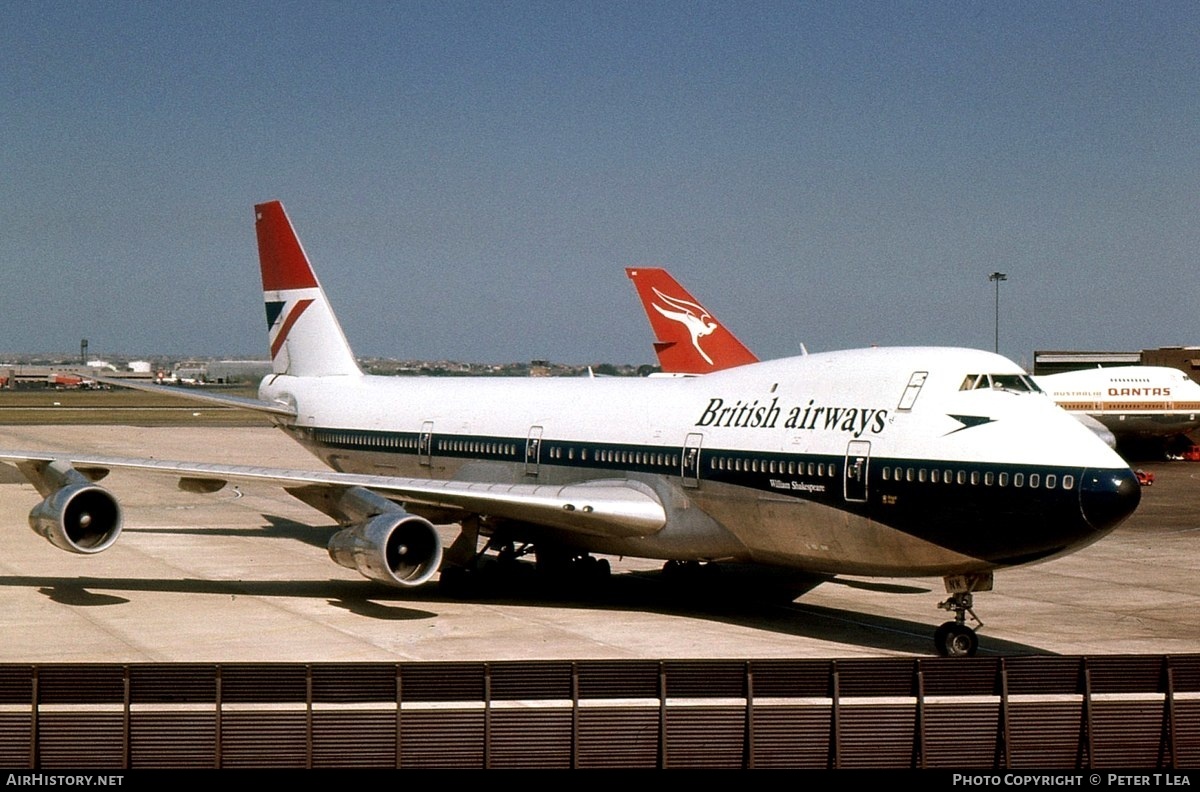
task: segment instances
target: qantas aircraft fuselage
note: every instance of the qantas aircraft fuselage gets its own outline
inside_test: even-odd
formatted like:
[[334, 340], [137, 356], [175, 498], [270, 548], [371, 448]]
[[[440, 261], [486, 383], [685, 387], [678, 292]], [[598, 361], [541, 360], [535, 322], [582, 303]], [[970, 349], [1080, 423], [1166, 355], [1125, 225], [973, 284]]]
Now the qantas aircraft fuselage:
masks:
[[1156, 366], [1119, 366], [1088, 369], [1036, 376], [1036, 383], [1065, 409], [1073, 413], [1087, 415], [1099, 421], [1118, 437], [1168, 437], [1187, 433], [1200, 427], [1200, 385], [1179, 369]]

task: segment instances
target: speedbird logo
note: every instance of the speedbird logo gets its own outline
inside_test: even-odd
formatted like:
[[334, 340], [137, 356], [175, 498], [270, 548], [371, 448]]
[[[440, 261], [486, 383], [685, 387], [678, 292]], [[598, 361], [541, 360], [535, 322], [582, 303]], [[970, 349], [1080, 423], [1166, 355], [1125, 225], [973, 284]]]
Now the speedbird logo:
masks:
[[265, 303], [270, 339], [270, 343], [272, 359], [276, 357], [286, 341], [292, 327], [297, 320], [314, 301], [313, 299], [299, 299], [288, 304], [284, 301], [269, 301]]
[[671, 297], [652, 287], [654, 292], [670, 308], [665, 308], [655, 303], [650, 304], [664, 317], [683, 324], [690, 334], [693, 346], [709, 365], [713, 365], [713, 361], [705, 351], [700, 347], [699, 339], [712, 333], [718, 328], [717, 324], [703, 307], [696, 303]]

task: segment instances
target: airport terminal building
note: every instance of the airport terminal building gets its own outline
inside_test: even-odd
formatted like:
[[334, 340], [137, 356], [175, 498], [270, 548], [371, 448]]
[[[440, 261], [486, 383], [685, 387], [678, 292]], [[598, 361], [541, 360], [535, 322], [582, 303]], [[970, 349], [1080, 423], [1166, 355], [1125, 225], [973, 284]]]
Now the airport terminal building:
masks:
[[1200, 346], [1173, 346], [1134, 352], [1102, 351], [1035, 351], [1032, 375], [1046, 375], [1088, 368], [1116, 366], [1159, 366], [1175, 368], [1185, 372], [1193, 380], [1200, 383]]

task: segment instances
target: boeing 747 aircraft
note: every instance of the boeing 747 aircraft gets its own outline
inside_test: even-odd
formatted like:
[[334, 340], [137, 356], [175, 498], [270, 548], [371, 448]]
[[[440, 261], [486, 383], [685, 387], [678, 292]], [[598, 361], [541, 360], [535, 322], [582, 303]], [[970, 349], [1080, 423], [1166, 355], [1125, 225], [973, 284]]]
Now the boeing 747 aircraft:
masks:
[[1092, 368], [1033, 377], [1036, 383], [1067, 411], [1085, 414], [1097, 420], [1119, 438], [1168, 438], [1188, 433], [1200, 427], [1200, 386], [1181, 370], [1169, 367], [1147, 366], [1117, 366]]
[[[962, 390], [969, 377], [1019, 382], [1025, 375], [1013, 362], [989, 352], [955, 348], [869, 348], [750, 363], [696, 378], [399, 378], [364, 375], [280, 202], [254, 207], [273, 372], [262, 380], [257, 398], [237, 404], [259, 410], [331, 468], [316, 472], [150, 459], [106, 458], [76, 451], [0, 453], [18, 466], [43, 497], [30, 511], [31, 528], [62, 550], [91, 555], [110, 547], [121, 533], [122, 513], [115, 496], [95, 483], [114, 467], [172, 475], [191, 491], [215, 491], [229, 481], [275, 482], [345, 527], [328, 544], [332, 560], [382, 584], [408, 587], [470, 578], [497, 547], [506, 560], [528, 553], [545, 569], [602, 574], [605, 554], [665, 560], [668, 564], [736, 561], [823, 575], [942, 576], [949, 596], [939, 606], [955, 615], [933, 635], [939, 654], [972, 655], [978, 647], [972, 595], [992, 588], [994, 571], [1069, 554], [1101, 538], [1135, 511], [1141, 492], [1133, 472], [1113, 451], [1042, 395], [1014, 388]], [[459, 539], [444, 550], [434, 522], [461, 524]]]
[[[1170, 367], [1124, 366], [1087, 369], [1048, 375], [1029, 376], [1018, 385], [1023, 389], [1041, 389], [1063, 408], [1115, 447], [1118, 442], [1149, 438], [1168, 439], [1200, 428], [1200, 386], [1183, 372]], [[630, 268], [625, 271], [633, 281], [656, 339], [654, 346], [662, 372], [677, 375], [702, 374], [755, 362], [759, 359], [665, 270], [654, 268]], [[675, 304], [691, 305], [688, 316], [703, 316], [708, 333], [698, 335], [687, 318], [661, 307]], [[963, 384], [964, 389], [986, 387], [1009, 387], [1009, 383], [982, 377]]]

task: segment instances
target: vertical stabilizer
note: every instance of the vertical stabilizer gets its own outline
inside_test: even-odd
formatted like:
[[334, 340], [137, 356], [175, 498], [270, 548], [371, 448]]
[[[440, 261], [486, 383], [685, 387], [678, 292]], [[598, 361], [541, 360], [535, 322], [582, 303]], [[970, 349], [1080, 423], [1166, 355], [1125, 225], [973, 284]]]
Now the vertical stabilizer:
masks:
[[626, 275], [633, 281], [656, 338], [654, 347], [662, 372], [676, 374], [701, 374], [759, 361], [757, 357], [699, 303], [665, 270], [657, 268], [626, 268]]
[[255, 205], [257, 236], [273, 373], [305, 377], [349, 375], [361, 374], [351, 349], [281, 203], [275, 201]]

